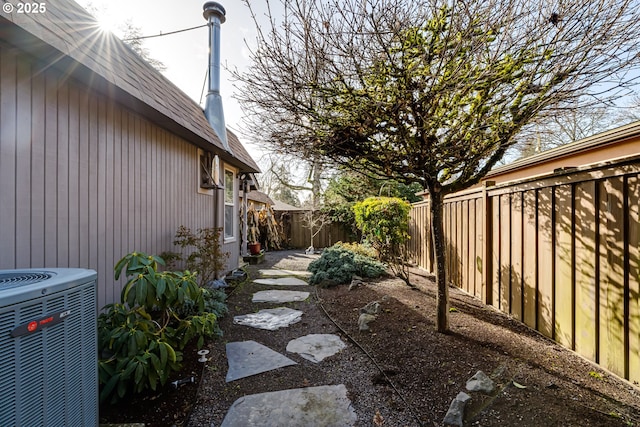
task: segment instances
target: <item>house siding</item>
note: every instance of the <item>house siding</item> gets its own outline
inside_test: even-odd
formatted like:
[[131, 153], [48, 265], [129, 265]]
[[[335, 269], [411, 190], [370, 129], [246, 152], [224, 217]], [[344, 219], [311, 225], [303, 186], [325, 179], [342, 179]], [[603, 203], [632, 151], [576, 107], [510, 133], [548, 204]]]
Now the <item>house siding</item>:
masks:
[[[196, 146], [80, 83], [69, 78], [54, 68], [38, 69], [34, 59], [0, 43], [0, 243], [0, 269], [72, 267], [90, 268], [98, 271], [98, 307], [118, 300], [123, 281], [116, 283], [113, 278], [113, 266], [126, 253], [138, 251], [156, 254], [175, 248], [172, 243], [175, 232], [181, 224], [194, 229], [214, 226], [215, 197], [198, 193], [198, 155]], [[236, 267], [238, 250], [236, 243], [222, 247], [232, 253], [227, 265]]]

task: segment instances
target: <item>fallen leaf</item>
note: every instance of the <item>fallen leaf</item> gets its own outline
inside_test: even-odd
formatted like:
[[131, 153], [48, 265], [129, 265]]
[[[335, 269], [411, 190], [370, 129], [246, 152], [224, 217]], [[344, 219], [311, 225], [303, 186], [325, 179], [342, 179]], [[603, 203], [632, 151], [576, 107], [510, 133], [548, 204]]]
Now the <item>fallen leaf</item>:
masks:
[[374, 425], [378, 426], [382, 426], [384, 422], [384, 418], [381, 415], [378, 409], [376, 412], [373, 418], [373, 421]]

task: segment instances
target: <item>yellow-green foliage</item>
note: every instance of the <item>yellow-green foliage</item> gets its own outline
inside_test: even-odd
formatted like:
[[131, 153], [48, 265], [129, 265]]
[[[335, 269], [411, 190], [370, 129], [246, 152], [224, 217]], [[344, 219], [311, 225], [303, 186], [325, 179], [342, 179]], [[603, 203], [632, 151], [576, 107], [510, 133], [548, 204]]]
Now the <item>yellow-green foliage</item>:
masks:
[[376, 250], [371, 246], [367, 244], [355, 243], [356, 242], [350, 243], [337, 242], [334, 246], [343, 248], [356, 254], [358, 254], [372, 258], [377, 258], [378, 255]]
[[384, 261], [386, 254], [391, 253], [391, 248], [404, 243], [409, 238], [408, 231], [408, 223], [411, 206], [408, 202], [398, 198], [382, 197], [371, 197], [355, 204], [354, 207], [355, 218], [357, 227], [362, 231], [363, 235], [379, 253]]

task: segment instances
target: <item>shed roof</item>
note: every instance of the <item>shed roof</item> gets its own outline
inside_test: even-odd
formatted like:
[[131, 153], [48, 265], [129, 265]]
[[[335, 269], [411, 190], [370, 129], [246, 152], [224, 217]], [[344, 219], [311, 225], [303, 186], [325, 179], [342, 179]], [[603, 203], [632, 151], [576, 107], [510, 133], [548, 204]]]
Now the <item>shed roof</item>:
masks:
[[264, 204], [269, 205], [273, 205], [274, 201], [265, 193], [255, 190], [253, 190], [247, 193], [247, 200], [249, 201], [253, 201]]
[[143, 115], [153, 122], [179, 135], [199, 147], [214, 151], [224, 160], [240, 168], [241, 172], [259, 172], [259, 168], [234, 133], [226, 129], [231, 152], [227, 152], [211, 127], [199, 105], [138, 55], [127, 45], [112, 34], [101, 30], [95, 18], [72, 0], [57, 0], [47, 3], [47, 13], [37, 14], [18, 14], [15, 10], [10, 14], [0, 14], [0, 38], [37, 58], [43, 68], [54, 67]]
[[278, 200], [274, 200], [273, 210], [276, 211], [304, 211], [309, 210], [304, 208], [294, 206]]

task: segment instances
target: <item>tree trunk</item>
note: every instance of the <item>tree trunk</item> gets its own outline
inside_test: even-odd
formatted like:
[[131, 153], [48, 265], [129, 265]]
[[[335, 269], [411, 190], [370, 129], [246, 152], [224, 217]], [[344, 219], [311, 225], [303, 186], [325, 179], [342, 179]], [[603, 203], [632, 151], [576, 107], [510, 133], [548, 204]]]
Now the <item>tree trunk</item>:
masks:
[[443, 197], [439, 191], [430, 191], [430, 205], [431, 225], [433, 244], [433, 250], [435, 255], [436, 265], [436, 274], [437, 294], [436, 303], [437, 307], [436, 330], [441, 333], [446, 333], [449, 329], [449, 312], [448, 308], [449, 298], [445, 264], [446, 260], [446, 252], [445, 239], [443, 225]]

